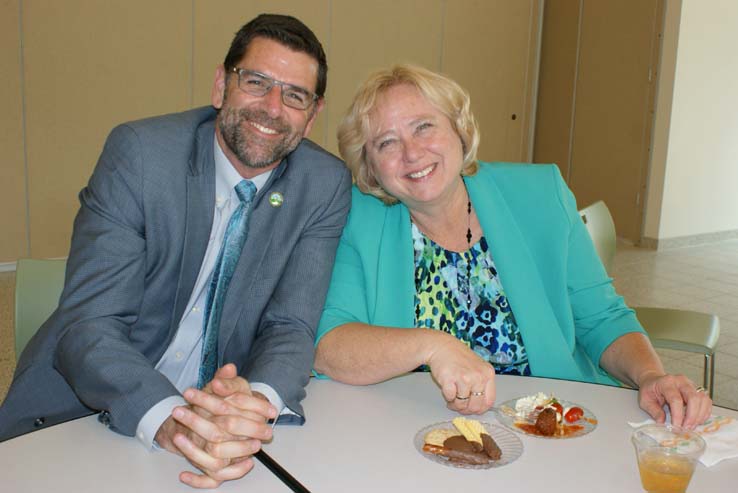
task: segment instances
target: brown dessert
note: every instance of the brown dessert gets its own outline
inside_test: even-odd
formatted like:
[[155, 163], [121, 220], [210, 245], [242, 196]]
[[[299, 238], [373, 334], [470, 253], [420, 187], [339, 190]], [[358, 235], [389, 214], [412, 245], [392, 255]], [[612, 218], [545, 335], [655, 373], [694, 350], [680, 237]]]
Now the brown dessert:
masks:
[[448, 438], [444, 441], [443, 446], [448, 449], [472, 453], [481, 452], [477, 448], [474, 443], [469, 441], [464, 437], [460, 435], [456, 435]]
[[423, 451], [447, 457], [454, 462], [463, 463], [473, 465], [482, 465], [487, 464], [491, 461], [485, 454], [473, 452], [466, 452], [458, 450], [455, 450], [428, 444], [423, 445]]
[[490, 459], [495, 460], [499, 460], [501, 457], [501, 450], [497, 444], [491, 436], [485, 433], [484, 432], [481, 436], [483, 444], [484, 452]]
[[543, 436], [552, 436], [555, 434], [557, 427], [557, 413], [555, 409], [551, 408], [544, 408], [539, 414], [536, 420], [535, 427]]
[[426, 434], [424, 442], [423, 451], [446, 457], [453, 462], [474, 465], [482, 465], [501, 459], [501, 450], [492, 437], [486, 433], [482, 424], [474, 420], [469, 420], [465, 418], [456, 418], [453, 425], [464, 434], [459, 435], [454, 430], [442, 429], [435, 429]]

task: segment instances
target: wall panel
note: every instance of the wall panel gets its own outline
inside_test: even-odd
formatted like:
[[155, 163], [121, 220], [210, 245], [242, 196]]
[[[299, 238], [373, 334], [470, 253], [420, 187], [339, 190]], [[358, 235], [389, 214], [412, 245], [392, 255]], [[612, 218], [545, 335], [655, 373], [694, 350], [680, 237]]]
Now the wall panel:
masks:
[[19, 21], [20, 15], [19, 2], [15, 0], [0, 0], [0, 88], [0, 111], [2, 115], [0, 122], [0, 191], [0, 262], [13, 261], [28, 254], [26, 219], [26, 202], [25, 167], [23, 149], [23, 134], [20, 43]]
[[31, 254], [36, 257], [63, 256], [67, 254], [73, 217], [78, 207], [77, 194], [90, 175], [107, 134], [115, 124], [135, 118], [187, 109], [190, 97], [191, 7], [189, 2], [133, 0], [122, 2], [102, 2], [91, 0], [68, 0], [64, 2], [28, 1], [24, 2], [24, 43]]
[[658, 0], [631, 0], [615, 3], [591, 1], [585, 2], [582, 12], [579, 67], [577, 77], [570, 178], [569, 184], [581, 206], [603, 199], [612, 213], [618, 235], [634, 243], [639, 242], [641, 237], [643, 187], [649, 157], [650, 135], [652, 124], [651, 101], [655, 80], [652, 76], [658, 61], [658, 50], [654, 49], [663, 21]]
[[530, 70], [531, 59], [536, 60], [540, 9], [536, 0], [510, 2], [506, 0], [458, 0], [446, 2], [442, 71], [452, 77], [469, 91], [472, 99], [472, 107], [479, 124], [482, 137], [478, 156], [483, 160], [528, 161], [528, 131], [534, 106], [530, 92], [531, 82], [538, 75]]
[[611, 211], [619, 236], [633, 243], [640, 241], [651, 134], [656, 72], [660, 48], [659, 36], [663, 16], [661, 0], [625, 0], [617, 2], [604, 2], [597, 0], [560, 0], [546, 3], [543, 33], [538, 115], [534, 158], [536, 162], [557, 162], [581, 207], [602, 199]]
[[580, 0], [558, 0], [554, 2], [546, 2], [541, 44], [541, 53], [533, 161], [539, 163], [557, 163], [564, 178], [568, 180], [570, 167], [572, 122], [575, 99], [575, 93], [578, 53], [578, 36], [580, 13]]
[[335, 130], [352, 99], [357, 87], [370, 73], [393, 64], [407, 62], [421, 65], [432, 70], [439, 70], [442, 38], [442, 2], [438, 0], [379, 0], [368, 2], [361, 0], [332, 1], [331, 24], [331, 50], [332, 68], [329, 78], [327, 117], [327, 125], [330, 133], [327, 148], [337, 154]]

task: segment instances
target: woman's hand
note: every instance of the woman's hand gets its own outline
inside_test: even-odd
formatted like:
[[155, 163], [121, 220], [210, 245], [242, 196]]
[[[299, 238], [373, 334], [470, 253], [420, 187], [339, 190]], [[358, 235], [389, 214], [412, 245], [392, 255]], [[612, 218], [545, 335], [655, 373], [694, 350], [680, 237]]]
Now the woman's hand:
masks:
[[658, 422], [663, 423], [665, 419], [664, 404], [669, 406], [672, 424], [689, 428], [703, 423], [711, 414], [712, 400], [703, 392], [698, 392], [694, 384], [686, 376], [666, 374], [659, 358], [645, 334], [633, 332], [624, 334], [614, 341], [610, 345], [601, 355], [600, 366], [617, 379], [631, 386], [639, 389], [639, 406]]
[[698, 390], [688, 378], [682, 375], [672, 375], [668, 374], [662, 375], [655, 374], [644, 377], [641, 381], [639, 389], [639, 406], [655, 420], [662, 424], [665, 420], [664, 405], [668, 405], [673, 425], [691, 429], [707, 420], [711, 414], [712, 406], [712, 401], [703, 389]]
[[426, 361], [433, 377], [440, 387], [448, 408], [463, 414], [482, 414], [491, 408], [495, 400], [494, 368], [487, 362], [483, 360], [463, 343], [451, 335], [437, 331], [438, 337]]

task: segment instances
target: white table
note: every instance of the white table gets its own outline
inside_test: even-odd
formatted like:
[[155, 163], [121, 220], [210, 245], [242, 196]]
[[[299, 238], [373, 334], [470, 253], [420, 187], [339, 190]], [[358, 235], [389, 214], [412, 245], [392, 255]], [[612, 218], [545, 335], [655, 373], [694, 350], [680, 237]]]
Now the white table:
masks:
[[[592, 433], [575, 439], [551, 440], [520, 435], [524, 454], [512, 464], [486, 470], [460, 470], [436, 464], [417, 453], [412, 440], [419, 429], [433, 423], [452, 419], [456, 415], [444, 407], [438, 389], [427, 374], [413, 374], [374, 386], [354, 387], [328, 381], [312, 380], [304, 403], [308, 422], [302, 427], [277, 427], [274, 440], [264, 450], [314, 493], [335, 492], [377, 492], [496, 491], [518, 491], [605, 492], [642, 491], [627, 422], [643, 420], [647, 417], [638, 407], [634, 390], [547, 379], [498, 376], [497, 403], [539, 391], [551, 392], [563, 399], [582, 404], [596, 415], [600, 423]], [[84, 493], [89, 492], [128, 493], [193, 491], [178, 482], [177, 474], [188, 466], [182, 459], [166, 452], [148, 452], [136, 441], [105, 430], [92, 416], [27, 435], [0, 444], [0, 491], [18, 493]], [[729, 460], [708, 469], [699, 465], [689, 489], [694, 492], [732, 491], [738, 474], [738, 460]], [[254, 470], [241, 480], [224, 484], [218, 491], [285, 492], [290, 491], [258, 461]], [[738, 418], [738, 412], [715, 407], [715, 413]], [[480, 419], [496, 423], [494, 413], [489, 413]]]

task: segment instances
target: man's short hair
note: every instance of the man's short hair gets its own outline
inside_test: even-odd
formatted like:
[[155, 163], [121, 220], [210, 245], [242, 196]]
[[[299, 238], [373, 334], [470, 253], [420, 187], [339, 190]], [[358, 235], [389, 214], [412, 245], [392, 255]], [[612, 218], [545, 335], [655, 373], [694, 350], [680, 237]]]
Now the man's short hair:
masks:
[[326, 56], [321, 44], [315, 35], [304, 23], [292, 16], [275, 14], [261, 14], [242, 27], [236, 34], [224, 61], [224, 67], [227, 73], [238, 64], [244, 56], [251, 41], [258, 37], [267, 38], [278, 42], [295, 51], [306, 53], [315, 59], [318, 63], [318, 72], [315, 93], [320, 97], [324, 96], [327, 83], [327, 65]]

